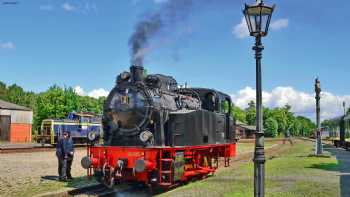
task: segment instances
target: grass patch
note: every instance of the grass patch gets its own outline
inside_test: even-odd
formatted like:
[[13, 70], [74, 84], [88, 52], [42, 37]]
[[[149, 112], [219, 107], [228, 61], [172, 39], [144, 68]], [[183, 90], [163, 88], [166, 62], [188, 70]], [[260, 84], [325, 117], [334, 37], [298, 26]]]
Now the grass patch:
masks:
[[71, 189], [75, 188], [79, 188], [85, 186], [86, 186], [98, 183], [94, 180], [88, 181], [86, 177], [86, 176], [82, 177], [78, 177], [73, 180], [74, 181], [64, 182], [60, 182], [55, 180], [51, 180], [41, 179], [39, 183], [34, 183], [29, 180], [26, 184], [21, 185], [21, 187], [12, 188], [8, 188], [5, 190], [0, 192], [0, 196], [19, 196], [17, 197], [26, 196], [33, 196], [45, 193], [56, 191], [62, 191]]
[[321, 163], [319, 164], [313, 164], [309, 167], [312, 168], [326, 170], [336, 170], [338, 168], [339, 164], [337, 163]]
[[[253, 152], [254, 150], [255, 144], [253, 143], [239, 143], [238, 141], [237, 146], [237, 153], [240, 154], [240, 153]], [[276, 144], [278, 144], [278, 142], [276, 141], [268, 141], [266, 142], [265, 143], [265, 147], [267, 148], [271, 147]]]
[[[339, 192], [339, 178], [336, 171], [338, 165], [337, 160], [333, 157], [308, 157], [309, 154], [313, 152], [313, 143], [305, 141], [298, 141], [293, 147], [288, 144], [280, 146], [278, 151], [266, 157], [268, 158], [275, 154], [272, 160], [267, 160], [266, 165], [266, 181], [265, 196], [270, 197], [303, 197], [308, 196], [327, 197], [338, 196]], [[215, 176], [209, 178], [201, 181], [190, 183], [184, 187], [181, 187], [174, 190], [160, 195], [161, 196], [191, 196], [196, 197], [213, 196], [240, 197], [253, 196], [253, 162], [239, 162], [228, 168], [224, 168], [218, 171]]]

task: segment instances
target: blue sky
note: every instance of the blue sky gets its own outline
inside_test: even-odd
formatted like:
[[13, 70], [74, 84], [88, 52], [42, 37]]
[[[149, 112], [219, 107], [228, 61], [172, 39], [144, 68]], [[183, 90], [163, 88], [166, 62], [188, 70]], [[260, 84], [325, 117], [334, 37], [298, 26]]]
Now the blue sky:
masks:
[[[169, 4], [169, 0], [108, 0], [102, 1], [78, 0], [6, 0], [18, 3], [14, 5], [3, 4], [4, 0], [0, 0], [0, 74], [0, 80], [9, 84], [16, 83], [26, 89], [38, 92], [46, 90], [50, 85], [57, 84], [83, 88], [85, 94], [97, 89], [110, 90], [114, 85], [116, 75], [130, 66], [130, 55], [128, 41], [138, 21]], [[347, 37], [349, 28], [347, 20], [350, 16], [350, 1], [340, 0], [325, 3], [318, 0], [310, 0], [306, 2], [302, 0], [287, 1], [283, 0], [264, 1], [278, 4], [272, 19], [273, 27], [267, 37], [262, 40], [265, 47], [263, 54], [263, 87], [267, 95], [272, 95], [269, 105], [278, 106], [285, 101], [297, 105], [302, 93], [309, 96], [306, 102], [310, 102], [300, 114], [313, 113], [312, 98], [314, 77], [319, 75], [323, 90], [331, 96], [327, 118], [334, 113], [339, 114], [339, 100], [350, 100], [348, 87], [350, 64], [347, 60], [350, 41]], [[241, 10], [243, 3], [250, 3], [254, 1], [232, 0], [193, 0], [193, 5], [186, 11], [184, 19], [174, 24], [169, 25], [150, 42], [150, 49], [145, 60], [145, 66], [150, 73], [164, 73], [175, 77], [182, 84], [186, 82], [192, 86], [198, 86], [215, 88], [233, 95], [237, 102], [245, 103], [252, 96], [249, 88], [255, 88], [255, 62], [252, 49], [254, 38], [245, 36]], [[297, 95], [289, 100], [281, 96], [277, 101], [273, 95], [283, 92], [289, 97], [292, 90]], [[337, 105], [337, 110], [331, 111], [332, 105]], [[285, 92], [277, 88], [286, 88]]]

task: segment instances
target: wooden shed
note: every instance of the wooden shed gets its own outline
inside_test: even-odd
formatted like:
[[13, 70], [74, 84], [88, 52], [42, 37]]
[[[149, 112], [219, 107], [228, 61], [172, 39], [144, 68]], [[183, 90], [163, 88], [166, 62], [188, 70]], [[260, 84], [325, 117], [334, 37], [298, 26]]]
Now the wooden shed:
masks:
[[236, 134], [239, 139], [251, 139], [255, 138], [256, 126], [252, 125], [248, 125], [244, 123], [237, 120], [236, 121]]
[[33, 111], [31, 109], [1, 100], [0, 101], [0, 141], [7, 141], [12, 143], [25, 142], [31, 142], [32, 136]]

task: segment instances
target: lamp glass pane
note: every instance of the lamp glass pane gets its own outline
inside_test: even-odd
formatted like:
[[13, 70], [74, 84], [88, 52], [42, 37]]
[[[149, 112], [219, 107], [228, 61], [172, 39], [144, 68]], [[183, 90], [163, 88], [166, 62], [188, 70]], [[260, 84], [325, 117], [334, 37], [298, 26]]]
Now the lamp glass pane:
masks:
[[262, 19], [261, 15], [257, 15], [256, 18], [256, 31], [260, 32], [262, 30], [261, 27], [261, 19]]
[[252, 29], [249, 16], [245, 13], [245, 17], [249, 32], [252, 32]]
[[271, 19], [271, 15], [268, 15], [267, 19], [266, 28], [265, 32], [266, 30], [266, 34], [268, 32]]
[[257, 31], [256, 26], [256, 15], [250, 15], [249, 19], [250, 18], [251, 29], [252, 27], [251, 33], [256, 32]]
[[262, 24], [261, 29], [261, 31], [267, 33], [268, 30], [267, 25], [268, 20], [269, 16], [270, 15], [262, 15], [261, 18], [262, 16], [261, 26]]

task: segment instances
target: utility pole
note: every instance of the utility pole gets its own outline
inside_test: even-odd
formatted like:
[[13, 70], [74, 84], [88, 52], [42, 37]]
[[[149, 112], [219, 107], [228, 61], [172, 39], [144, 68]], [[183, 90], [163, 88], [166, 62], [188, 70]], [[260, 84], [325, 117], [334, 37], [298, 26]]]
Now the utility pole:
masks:
[[315, 153], [316, 155], [320, 155], [323, 153], [322, 146], [321, 135], [320, 118], [320, 95], [321, 91], [320, 82], [318, 78], [316, 78], [315, 81], [315, 86], [316, 98], [315, 96], [316, 102], [316, 121], [317, 125], [316, 138], [316, 146]]

